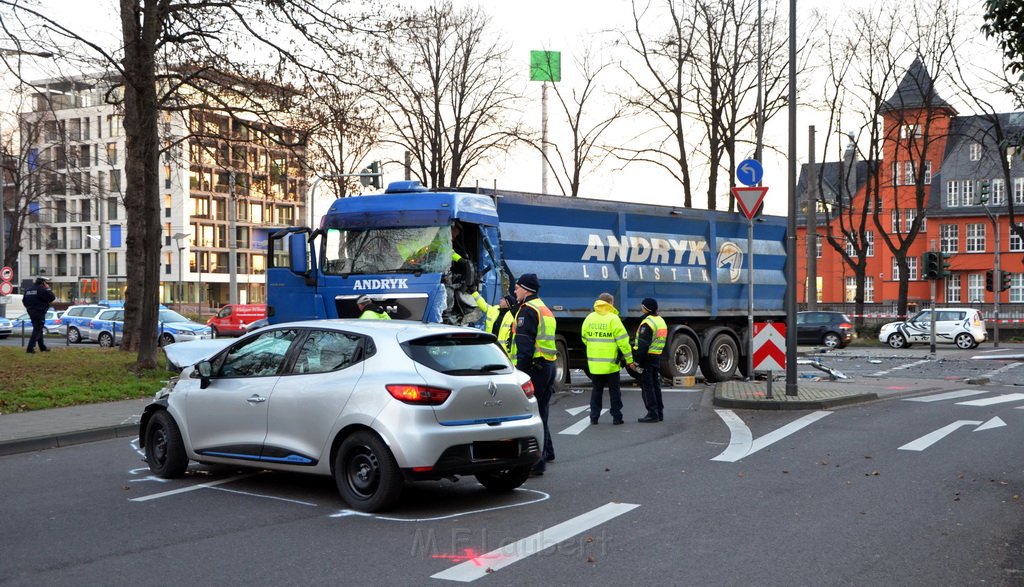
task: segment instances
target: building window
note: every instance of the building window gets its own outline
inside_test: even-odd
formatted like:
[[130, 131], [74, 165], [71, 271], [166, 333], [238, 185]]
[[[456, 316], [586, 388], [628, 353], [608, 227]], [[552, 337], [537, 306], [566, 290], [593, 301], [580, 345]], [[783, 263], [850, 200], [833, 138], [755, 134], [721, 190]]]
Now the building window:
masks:
[[875, 253], [874, 240], [875, 242], [873, 230], [865, 231], [864, 235], [867, 246], [865, 257], [874, 257]]
[[1019, 252], [1024, 251], [1024, 242], [1018, 235], [1011, 227], [1009, 239], [1009, 252]]
[[980, 143], [976, 142], [972, 142], [969, 146], [969, 157], [970, 161], [977, 161], [981, 160], [982, 146]]
[[892, 261], [892, 268], [891, 277], [892, 281], [898, 281], [900, 278], [899, 265], [896, 257], [893, 257], [891, 261]]
[[[903, 225], [906, 232], [909, 232], [917, 216], [917, 209], [908, 209], [904, 211], [904, 223]], [[923, 217], [921, 221], [919, 231], [922, 232], [927, 231], [926, 218]]]
[[960, 181], [956, 180], [947, 181], [946, 198], [946, 207], [960, 207]]
[[116, 220], [119, 218], [118, 213], [118, 198], [108, 198], [107, 201], [107, 220]]
[[911, 139], [916, 138], [920, 136], [920, 126], [916, 124], [907, 124], [901, 126], [900, 131], [900, 139]]
[[959, 225], [953, 224], [944, 224], [940, 226], [940, 251], [944, 253], [955, 253], [959, 252]]
[[108, 143], [106, 147], [107, 151], [107, 164], [113, 166], [118, 164], [118, 154], [117, 143]]
[[948, 274], [945, 279], [945, 299], [946, 303], [957, 303], [961, 302], [961, 295], [960, 291], [961, 287], [959, 274]]
[[845, 278], [844, 291], [844, 301], [849, 303], [855, 301], [856, 291], [856, 278], [852, 276], [848, 276]]
[[1024, 274], [1016, 273], [1012, 275], [1010, 286], [1011, 285], [1009, 292], [1009, 302], [1016, 303], [1024, 302]]
[[900, 185], [899, 164], [898, 162], [893, 162], [891, 165], [891, 185], [896, 186]]
[[991, 203], [994, 205], [1002, 205], [1006, 203], [1006, 196], [1005, 183], [1003, 179], [993, 179], [990, 184], [991, 194]]
[[1024, 178], [1014, 178], [1013, 183], [1013, 192], [1014, 204], [1024, 204]]
[[120, 273], [118, 265], [118, 254], [115, 252], [108, 252], [107, 257], [107, 271], [108, 275], [115, 275]]
[[966, 242], [965, 251], [969, 253], [974, 252], [985, 252], [986, 248], [986, 226], [982, 223], [966, 225]]
[[984, 300], [984, 275], [982, 274], [973, 273], [968, 275], [968, 303], [982, 303]]
[[915, 174], [915, 165], [913, 161], [905, 161], [904, 164], [904, 185], [916, 185]]
[[962, 191], [961, 196], [961, 201], [963, 206], [972, 205], [977, 205], [981, 203], [975, 197], [975, 182], [970, 180], [961, 182], [961, 187]]
[[866, 276], [864, 283], [864, 299], [865, 303], [874, 303], [874, 276]]
[[919, 259], [915, 256], [910, 256], [905, 260], [907, 260], [908, 270], [908, 280], [915, 280], [919, 279], [918, 274], [918, 263]]
[[111, 170], [109, 175], [110, 187], [110, 191], [116, 193], [121, 193], [121, 170], [117, 169]]
[[815, 237], [815, 246], [816, 258], [822, 258], [822, 237]]
[[900, 210], [893, 210], [891, 213], [891, 233], [896, 234], [902, 232], [900, 225]]
[[926, 160], [924, 166], [924, 170], [923, 181], [924, 185], [929, 185], [932, 181], [932, 165], [930, 160]]

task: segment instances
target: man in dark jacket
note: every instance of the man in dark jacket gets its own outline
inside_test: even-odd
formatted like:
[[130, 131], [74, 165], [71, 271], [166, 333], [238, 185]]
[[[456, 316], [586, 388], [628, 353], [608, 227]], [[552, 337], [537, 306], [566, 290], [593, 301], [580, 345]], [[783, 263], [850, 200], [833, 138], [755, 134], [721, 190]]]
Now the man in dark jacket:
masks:
[[543, 459], [537, 463], [531, 471], [532, 475], [543, 475], [546, 468], [546, 462], [554, 460], [555, 456], [548, 423], [549, 408], [556, 372], [557, 347], [555, 341], [556, 322], [552, 312], [537, 295], [540, 285], [537, 275], [530, 273], [521, 275], [515, 284], [514, 293], [519, 303], [516, 312], [513, 343], [515, 347], [513, 359], [517, 369], [529, 375], [534, 387], [534, 391], [545, 434], [543, 450]]
[[41, 352], [48, 352], [49, 350], [44, 341], [44, 329], [46, 313], [51, 303], [56, 299], [49, 286], [49, 279], [45, 277], [37, 277], [33, 285], [23, 291], [23, 303], [31, 320], [33, 328], [27, 347], [27, 353], [35, 353], [34, 349], [37, 344]]

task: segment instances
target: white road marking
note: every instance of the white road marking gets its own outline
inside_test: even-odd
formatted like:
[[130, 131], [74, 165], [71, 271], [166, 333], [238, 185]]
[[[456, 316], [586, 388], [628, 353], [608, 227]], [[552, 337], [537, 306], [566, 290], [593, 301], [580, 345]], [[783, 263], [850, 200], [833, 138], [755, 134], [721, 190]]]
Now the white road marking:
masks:
[[148, 501], [171, 496], [196, 490], [205, 488], [209, 488], [261, 474], [261, 472], [255, 472], [236, 476], [216, 481], [208, 482], [159, 493], [131, 499], [128, 501], [139, 502]]
[[589, 405], [583, 405], [585, 406], [580, 406], [572, 408], [567, 408], [566, 410], [571, 416], [576, 416], [583, 412], [588, 411], [590, 409]]
[[898, 450], [919, 451], [923, 451], [932, 445], [961, 427], [973, 425], [981, 425], [982, 421], [964, 420], [960, 420], [921, 437], [898, 448]]
[[942, 401], [950, 399], [955, 399], [988, 393], [990, 393], [986, 390], [971, 390], [966, 389], [962, 390], [954, 391], [919, 397], [905, 399], [902, 401], [923, 402], [929, 402]]
[[[589, 417], [582, 419], [558, 433], [564, 435], [578, 435], [591, 426]], [[610, 409], [603, 409], [600, 414], [604, 415], [608, 413]]]
[[726, 450], [710, 460], [725, 462], [735, 462], [768, 446], [831, 414], [827, 411], [816, 411], [767, 434], [757, 439], [753, 439], [751, 432], [744, 422], [730, 410], [715, 410], [730, 429], [730, 442]]
[[1006, 365], [997, 369], [984, 373], [983, 376], [992, 377], [1003, 373], [1024, 365], [1024, 363], [1019, 362], [1015, 362]]
[[211, 489], [244, 495], [248, 496], [282, 501], [302, 505], [317, 507], [318, 504], [280, 497], [249, 492], [230, 489], [222, 487], [210, 487]]
[[931, 359], [923, 359], [918, 361], [910, 363], [897, 366], [887, 370], [881, 371], [872, 374], [866, 375], [869, 377], [881, 377], [886, 375], [894, 371], [906, 369], [919, 365], [926, 363], [931, 362]]
[[[424, 518], [405, 518], [391, 517], [367, 514], [376, 519], [388, 521], [407, 522], [428, 522], [466, 516], [476, 514], [529, 505], [550, 499], [550, 494], [535, 490], [520, 487], [515, 491], [520, 492], [526, 492], [538, 494], [538, 498], [519, 503], [509, 504], [476, 510], [468, 511], [462, 511], [446, 515]], [[341, 517], [346, 512], [351, 512], [351, 510], [343, 510], [338, 514], [334, 514], [330, 517]], [[358, 513], [354, 512], [346, 515], [355, 515]]]
[[986, 398], [962, 402], [959, 402], [955, 405], [978, 406], [986, 406], [1017, 401], [1024, 400], [1024, 393], [1015, 393], [1011, 394], [1005, 394], [993, 397]]
[[975, 432], [980, 431], [1006, 426], [1007, 424], [1002, 420], [998, 417], [994, 417], [984, 424], [980, 426], [974, 430]]
[[433, 575], [431, 578], [462, 582], [469, 582], [482, 578], [531, 555], [552, 547], [563, 541], [639, 507], [639, 504], [609, 503], [596, 509], [512, 543]]

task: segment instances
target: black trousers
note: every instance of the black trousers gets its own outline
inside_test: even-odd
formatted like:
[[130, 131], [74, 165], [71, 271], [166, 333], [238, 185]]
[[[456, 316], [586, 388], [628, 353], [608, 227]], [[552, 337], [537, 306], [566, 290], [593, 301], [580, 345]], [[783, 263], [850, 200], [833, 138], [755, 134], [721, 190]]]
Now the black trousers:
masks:
[[42, 350], [46, 350], [47, 348], [44, 342], [45, 322], [45, 318], [36, 319], [32, 318], [31, 320], [33, 328], [27, 346], [27, 350], [32, 351], [36, 345]]
[[[531, 369], [529, 375], [534, 386], [535, 394], [538, 404], [538, 410], [543, 424], [544, 434], [544, 446], [543, 451], [544, 459], [554, 459], [554, 452], [548, 422], [550, 400], [553, 392], [553, 385], [556, 372], [555, 363], [551, 361], [537, 360]], [[545, 469], [545, 460], [541, 460], [534, 469], [541, 470]]]
[[661, 415], [664, 409], [662, 399], [662, 392], [660, 378], [660, 355], [649, 355], [646, 361], [640, 366], [644, 369], [641, 378], [642, 397], [648, 414], [657, 416]]
[[603, 407], [603, 396], [604, 388], [607, 386], [610, 398], [610, 412], [615, 422], [623, 419], [620, 380], [620, 374], [617, 370], [616, 372], [607, 374], [590, 374], [592, 385], [590, 404], [590, 416], [591, 420], [595, 420], [599, 418]]

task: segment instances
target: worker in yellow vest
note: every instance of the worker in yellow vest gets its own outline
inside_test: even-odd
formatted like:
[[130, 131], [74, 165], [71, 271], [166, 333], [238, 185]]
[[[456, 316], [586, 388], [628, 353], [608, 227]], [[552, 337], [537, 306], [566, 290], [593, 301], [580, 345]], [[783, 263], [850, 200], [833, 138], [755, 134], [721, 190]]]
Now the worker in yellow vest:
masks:
[[608, 386], [613, 425], [623, 424], [620, 378], [621, 365], [619, 361], [620, 353], [626, 364], [635, 368], [628, 334], [614, 305], [614, 297], [609, 293], [601, 293], [594, 304], [594, 311], [587, 316], [582, 325], [581, 338], [586, 347], [588, 371], [592, 384], [590, 403], [590, 420], [592, 425], [598, 424], [602, 408], [604, 388]]
[[556, 322], [552, 312], [537, 295], [540, 285], [537, 275], [530, 273], [521, 275], [516, 283], [514, 291], [519, 304], [516, 314], [514, 337], [515, 350], [514, 361], [518, 369], [529, 375], [532, 381], [545, 436], [544, 441], [543, 458], [532, 468], [531, 475], [543, 475], [546, 468], [546, 462], [553, 461], [555, 457], [548, 423], [549, 407], [556, 371], [555, 363], [557, 355], [555, 336]]
[[[471, 295], [479, 309], [485, 313], [485, 331], [497, 335], [499, 346], [514, 360], [514, 348], [512, 337], [515, 310], [518, 302], [515, 296], [511, 294], [504, 296], [497, 305], [488, 304], [478, 292], [474, 291]], [[497, 321], [501, 315], [501, 321], [497, 332], [494, 332], [494, 325]]]
[[644, 317], [637, 331], [634, 344], [634, 356], [637, 363], [642, 368], [641, 379], [642, 396], [647, 412], [646, 416], [637, 419], [641, 423], [663, 422], [663, 406], [660, 379], [660, 361], [667, 338], [667, 326], [663, 318], [658, 315], [658, 304], [654, 298], [646, 298], [640, 303]]
[[357, 299], [357, 306], [360, 312], [359, 319], [366, 319], [389, 320], [391, 319], [390, 315], [376, 304], [369, 296], [364, 295]]

